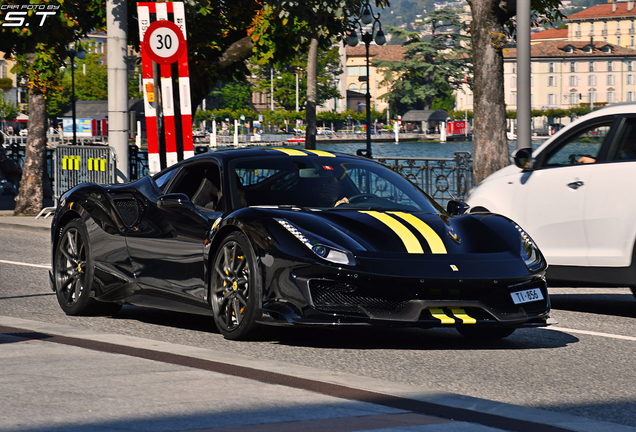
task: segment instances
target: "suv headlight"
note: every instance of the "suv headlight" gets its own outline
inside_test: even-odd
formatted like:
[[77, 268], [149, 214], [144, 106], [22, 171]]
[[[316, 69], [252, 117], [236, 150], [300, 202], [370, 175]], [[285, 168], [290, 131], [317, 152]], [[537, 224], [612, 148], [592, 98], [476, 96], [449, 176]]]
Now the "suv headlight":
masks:
[[532, 271], [536, 271], [545, 265], [545, 263], [541, 253], [532, 239], [520, 226], [516, 225], [515, 226], [519, 233], [521, 240], [521, 245], [520, 254], [527, 268]]
[[338, 264], [355, 265], [355, 260], [353, 254], [342, 247], [332, 244], [326, 240], [307, 232], [303, 231], [285, 219], [274, 219], [295, 237], [316, 255], [325, 260]]

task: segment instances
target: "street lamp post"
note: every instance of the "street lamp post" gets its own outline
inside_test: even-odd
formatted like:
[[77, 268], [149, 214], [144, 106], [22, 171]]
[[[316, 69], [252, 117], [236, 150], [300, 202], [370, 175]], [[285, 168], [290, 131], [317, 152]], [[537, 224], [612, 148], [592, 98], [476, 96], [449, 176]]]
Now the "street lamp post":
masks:
[[[365, 45], [366, 49], [366, 80], [367, 84], [366, 93], [366, 150], [361, 149], [357, 150], [357, 155], [372, 158], [371, 139], [371, 113], [370, 109], [371, 105], [370, 101], [371, 97], [370, 92], [370, 82], [369, 47], [371, 42], [375, 40], [376, 45], [384, 45], [386, 42], [386, 38], [382, 30], [380, 20], [380, 14], [374, 15], [369, 0], [366, 1], [362, 8], [360, 16], [352, 23], [352, 27], [347, 36], [347, 44], [352, 47], [358, 45], [358, 37], [356, 31], [356, 26], [359, 29], [362, 41]], [[366, 26], [371, 24], [370, 30], [362, 27], [363, 23]], [[376, 32], [376, 23], [378, 27]]]
[[74, 71], [75, 67], [74, 62], [75, 56], [81, 60], [85, 59], [86, 53], [80, 43], [78, 51], [74, 48], [70, 49], [68, 53], [71, 61], [72, 90], [72, 94], [71, 98], [72, 104], [72, 125], [73, 135], [72, 144], [75, 145], [77, 144], [76, 139], [76, 99], [75, 94]]

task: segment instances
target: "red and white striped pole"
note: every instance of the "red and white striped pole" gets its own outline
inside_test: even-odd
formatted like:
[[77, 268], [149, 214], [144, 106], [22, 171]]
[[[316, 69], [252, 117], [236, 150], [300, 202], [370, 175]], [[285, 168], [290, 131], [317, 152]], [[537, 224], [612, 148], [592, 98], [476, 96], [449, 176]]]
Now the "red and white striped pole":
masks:
[[[183, 158], [186, 159], [194, 155], [192, 132], [192, 113], [190, 93], [189, 72], [187, 56], [187, 36], [183, 2], [164, 2], [154, 3], [144, 2], [138, 4], [140, 35], [142, 42], [142, 68], [144, 84], [144, 98], [146, 111], [149, 163], [151, 173], [158, 172], [160, 168], [158, 137], [156, 131], [156, 104], [153, 91], [153, 60], [160, 64], [160, 82], [162, 94], [161, 102], [166, 148], [166, 162], [169, 167], [178, 161], [178, 155], [175, 118], [175, 104], [172, 77], [172, 63], [178, 62], [179, 92], [179, 105], [181, 116]], [[151, 13], [156, 15], [155, 23], [151, 22]], [[173, 15], [173, 21], [169, 21], [169, 14]]]

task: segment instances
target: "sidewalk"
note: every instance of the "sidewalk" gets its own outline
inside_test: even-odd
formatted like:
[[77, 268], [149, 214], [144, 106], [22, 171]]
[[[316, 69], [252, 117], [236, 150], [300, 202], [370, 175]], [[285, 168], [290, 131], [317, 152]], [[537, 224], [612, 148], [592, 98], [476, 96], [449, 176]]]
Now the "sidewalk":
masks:
[[433, 391], [429, 389], [271, 361], [265, 361], [233, 354], [127, 336], [102, 333], [66, 326], [0, 316], [0, 399], [2, 407], [0, 431], [101, 431], [197, 431], [232, 432], [244, 431], [299, 432], [391, 431], [412, 432], [590, 431], [603, 432], [635, 432], [634, 428], [550, 412]]
[[[46, 217], [48, 218], [41, 217], [37, 219], [33, 216], [14, 216], [15, 200], [13, 195], [0, 195], [0, 225], [11, 226], [15, 229], [27, 229], [50, 230], [52, 216]], [[45, 200], [44, 205], [46, 207], [53, 206], [53, 200]]]

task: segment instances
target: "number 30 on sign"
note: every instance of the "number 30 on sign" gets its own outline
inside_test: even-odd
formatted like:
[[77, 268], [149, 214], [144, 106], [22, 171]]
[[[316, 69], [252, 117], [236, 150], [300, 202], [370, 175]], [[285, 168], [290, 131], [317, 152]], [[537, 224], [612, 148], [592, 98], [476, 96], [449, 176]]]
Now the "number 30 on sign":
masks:
[[182, 31], [177, 25], [170, 21], [164, 20], [160, 20], [152, 23], [147, 29], [144, 35], [143, 43], [145, 51], [154, 62], [161, 64], [170, 64], [176, 62], [182, 54], [185, 47], [185, 41]]

